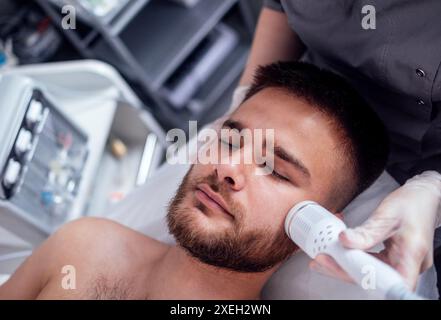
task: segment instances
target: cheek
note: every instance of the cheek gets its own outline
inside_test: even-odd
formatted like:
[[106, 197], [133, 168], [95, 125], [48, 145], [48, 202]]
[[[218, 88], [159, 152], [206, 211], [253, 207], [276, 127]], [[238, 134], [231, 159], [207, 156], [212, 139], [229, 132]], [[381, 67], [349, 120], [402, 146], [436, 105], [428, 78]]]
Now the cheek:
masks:
[[210, 174], [209, 170], [209, 166], [200, 164], [194, 164], [189, 170], [186, 176], [181, 182], [180, 188], [181, 190], [180, 191], [185, 193], [185, 197], [184, 200], [185, 204], [189, 204], [190, 199], [192, 199], [196, 182], [202, 178], [206, 177]]
[[301, 196], [301, 190], [272, 181], [272, 177], [264, 177], [260, 176], [254, 181], [248, 201], [247, 212], [247, 219], [250, 226], [261, 229], [277, 230], [283, 227], [285, 218], [288, 212], [298, 201]]
[[191, 171], [189, 175], [190, 180], [194, 181], [199, 180], [208, 176], [212, 174], [214, 170], [212, 165], [207, 164], [195, 163], [190, 169]]

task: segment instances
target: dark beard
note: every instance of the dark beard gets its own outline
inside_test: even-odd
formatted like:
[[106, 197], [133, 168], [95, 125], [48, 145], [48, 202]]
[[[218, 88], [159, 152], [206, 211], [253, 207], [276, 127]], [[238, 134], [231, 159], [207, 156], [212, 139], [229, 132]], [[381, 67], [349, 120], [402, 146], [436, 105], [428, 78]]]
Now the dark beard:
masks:
[[[193, 166], [184, 178], [175, 196], [171, 202], [168, 210], [167, 219], [170, 233], [174, 236], [178, 244], [203, 263], [239, 272], [263, 272], [273, 267], [286, 259], [298, 248], [285, 234], [283, 228], [272, 237], [270, 230], [262, 230], [244, 231], [242, 223], [245, 211], [243, 207], [231, 201], [227, 185], [219, 182], [215, 174], [195, 180], [189, 179]], [[194, 192], [198, 183], [207, 183], [214, 191], [219, 193], [225, 200], [235, 218], [232, 228], [220, 233], [212, 234], [200, 230], [194, 221], [194, 213], [190, 208], [183, 206], [183, 201], [188, 194]], [[198, 201], [195, 206], [203, 212], [210, 209]]]

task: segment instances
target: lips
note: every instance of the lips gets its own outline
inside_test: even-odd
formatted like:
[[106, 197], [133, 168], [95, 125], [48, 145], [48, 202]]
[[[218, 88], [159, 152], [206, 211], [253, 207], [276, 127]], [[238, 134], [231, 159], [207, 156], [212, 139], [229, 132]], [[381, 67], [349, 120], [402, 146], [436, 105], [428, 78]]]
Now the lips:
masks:
[[231, 217], [234, 218], [234, 217], [230, 212], [223, 198], [217, 193], [213, 191], [209, 185], [205, 184], [201, 184], [196, 187], [197, 190], [201, 192], [218, 206], [227, 214]]

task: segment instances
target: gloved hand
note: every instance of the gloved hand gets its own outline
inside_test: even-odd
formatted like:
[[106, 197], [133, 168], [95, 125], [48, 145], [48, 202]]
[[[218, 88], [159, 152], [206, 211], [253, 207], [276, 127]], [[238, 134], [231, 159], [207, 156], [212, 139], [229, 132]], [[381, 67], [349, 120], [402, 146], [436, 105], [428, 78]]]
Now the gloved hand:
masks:
[[224, 121], [228, 119], [229, 115], [237, 109], [243, 101], [250, 87], [250, 85], [241, 85], [243, 86], [238, 86], [234, 91], [232, 97], [232, 101], [230, 106], [225, 115], [224, 115], [216, 120], [207, 127], [217, 130], [220, 129], [220, 128]]
[[[393, 192], [386, 197], [368, 220], [360, 226], [353, 229], [348, 229], [340, 234], [339, 240], [345, 247], [364, 250], [369, 249], [384, 241], [385, 249], [379, 253], [373, 254], [396, 269], [404, 278], [412, 289], [415, 289], [419, 274], [433, 265], [433, 246], [434, 230], [441, 225], [441, 175], [434, 171], [427, 171], [408, 180], [404, 185]], [[318, 272], [333, 276], [347, 281], [351, 281], [349, 277], [336, 263], [330, 256], [320, 255], [310, 263], [310, 267]]]
[[186, 148], [182, 148], [175, 157], [182, 160], [172, 160], [175, 162], [181, 163], [185, 162], [188, 157], [190, 163], [194, 163], [197, 157], [197, 153], [200, 148], [208, 142], [197, 139], [204, 135], [204, 130], [208, 129], [217, 131], [221, 129], [222, 124], [229, 118], [230, 114], [236, 110], [244, 100], [250, 86], [248, 85], [243, 85], [237, 87], [234, 91], [232, 97], [232, 101], [229, 108], [225, 114], [219, 118], [203, 127], [198, 133], [196, 137], [191, 138], [187, 145], [189, 153]]
[[237, 109], [241, 103], [242, 103], [245, 98], [248, 91], [250, 87], [250, 85], [241, 85], [236, 88], [233, 93], [232, 100], [230, 107], [227, 113], [228, 114], [229, 114]]

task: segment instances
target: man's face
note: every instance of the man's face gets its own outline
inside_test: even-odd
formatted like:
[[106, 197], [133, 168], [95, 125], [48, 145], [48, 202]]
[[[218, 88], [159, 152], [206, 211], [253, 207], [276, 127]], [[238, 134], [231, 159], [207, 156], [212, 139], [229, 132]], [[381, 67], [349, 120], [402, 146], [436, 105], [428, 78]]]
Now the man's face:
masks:
[[[243, 161], [238, 164], [221, 160], [218, 164], [207, 164], [197, 163], [189, 170], [169, 208], [168, 219], [170, 231], [175, 237], [178, 243], [201, 261], [216, 266], [243, 272], [258, 272], [267, 270], [285, 259], [296, 250], [296, 246], [289, 240], [284, 231], [284, 221], [288, 212], [296, 203], [306, 200], [312, 200], [325, 205], [330, 209], [334, 209], [332, 203], [327, 203], [337, 176], [343, 173], [343, 167], [338, 156], [338, 139], [328, 117], [302, 100], [289, 95], [280, 89], [270, 88], [260, 91], [249, 99], [230, 117], [228, 126], [237, 126], [250, 129], [273, 129], [275, 134], [274, 163], [273, 173], [268, 175], [256, 175], [256, 164]], [[241, 150], [250, 146], [241, 145]]]

